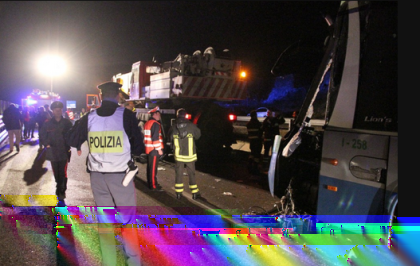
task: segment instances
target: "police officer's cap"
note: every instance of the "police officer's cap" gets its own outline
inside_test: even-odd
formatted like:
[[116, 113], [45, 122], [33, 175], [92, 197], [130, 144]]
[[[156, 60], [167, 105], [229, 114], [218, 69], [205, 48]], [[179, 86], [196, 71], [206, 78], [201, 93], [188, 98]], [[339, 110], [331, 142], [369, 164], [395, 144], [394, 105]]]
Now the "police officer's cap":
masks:
[[161, 113], [160, 112], [159, 106], [157, 106], [151, 110], [148, 111], [149, 114], [152, 114], [157, 112]]
[[257, 112], [254, 110], [253, 109], [250, 113], [251, 118], [252, 117], [257, 116]]
[[110, 82], [106, 82], [99, 85], [96, 87], [102, 92], [107, 91], [105, 92], [111, 91], [118, 92], [119, 90], [122, 86], [123, 85], [115, 82], [108, 81]]
[[64, 107], [62, 102], [58, 101], [54, 101], [51, 105], [50, 108], [53, 109], [58, 108], [63, 109], [63, 107]]

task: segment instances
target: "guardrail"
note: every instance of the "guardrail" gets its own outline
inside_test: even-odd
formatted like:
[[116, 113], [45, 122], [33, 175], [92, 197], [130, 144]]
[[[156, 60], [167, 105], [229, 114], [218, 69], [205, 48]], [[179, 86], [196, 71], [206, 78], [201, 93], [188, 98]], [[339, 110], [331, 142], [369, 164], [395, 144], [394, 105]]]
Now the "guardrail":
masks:
[[3, 117], [3, 115], [0, 115], [0, 148], [4, 146], [8, 143], [8, 133], [5, 127], [5, 125], [2, 119]]
[[2, 119], [2, 117], [4, 116], [0, 115], [0, 146], [3, 146], [4, 143], [8, 137], [8, 134]]

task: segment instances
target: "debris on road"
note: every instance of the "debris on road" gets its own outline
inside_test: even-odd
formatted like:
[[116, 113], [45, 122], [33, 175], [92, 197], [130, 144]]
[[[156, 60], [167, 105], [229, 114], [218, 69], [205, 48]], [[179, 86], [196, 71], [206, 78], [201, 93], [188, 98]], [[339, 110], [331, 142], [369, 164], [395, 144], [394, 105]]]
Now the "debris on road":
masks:
[[216, 182], [220, 182], [222, 180], [220, 179], [215, 179]]
[[223, 195], [227, 195], [232, 196], [234, 195], [230, 192], [223, 192]]

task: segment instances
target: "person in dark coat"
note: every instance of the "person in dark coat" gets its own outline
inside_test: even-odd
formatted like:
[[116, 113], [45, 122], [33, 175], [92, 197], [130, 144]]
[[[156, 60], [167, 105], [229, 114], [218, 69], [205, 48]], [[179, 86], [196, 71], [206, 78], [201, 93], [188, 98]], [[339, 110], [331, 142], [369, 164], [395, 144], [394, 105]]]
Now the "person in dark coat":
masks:
[[280, 125], [284, 124], [285, 123], [285, 119], [280, 115], [273, 116], [273, 114], [270, 110], [268, 111], [267, 112], [267, 116], [263, 122], [262, 124], [262, 128], [264, 136], [264, 162], [268, 162], [269, 155], [270, 149], [272, 149], [274, 142], [275, 137], [276, 135], [280, 135]]
[[44, 107], [45, 110], [49, 115], [51, 119], [53, 116], [52, 110], [50, 108], [48, 104], [45, 104]]
[[201, 130], [193, 123], [186, 118], [186, 110], [182, 108], [177, 110], [177, 117], [176, 121], [172, 126], [168, 134], [169, 140], [174, 153], [176, 178], [175, 183], [175, 188], [177, 199], [181, 199], [184, 188], [183, 177], [184, 166], [186, 167], [189, 178], [189, 186], [194, 200], [200, 196], [195, 176], [195, 163], [197, 160], [196, 146], [195, 141], [201, 137]]
[[23, 117], [24, 133], [23, 135], [25, 140], [29, 138], [29, 122], [30, 118], [29, 109], [30, 108], [26, 107], [23, 110], [22, 115]]
[[258, 119], [257, 114], [255, 110], [253, 110], [250, 114], [251, 118], [249, 122], [248, 122], [246, 126], [247, 128], [248, 137], [250, 145], [250, 149], [249, 164], [248, 170], [253, 173], [258, 173], [258, 166], [260, 163], [261, 152], [263, 143], [262, 142], [262, 130], [261, 128], [262, 124]]
[[21, 130], [23, 122], [21, 114], [15, 104], [10, 104], [8, 108], [6, 108], [3, 114], [3, 122], [8, 133], [9, 140], [10, 152], [13, 152], [15, 146], [18, 153], [20, 150], [19, 144], [21, 139]]
[[21, 130], [21, 141], [24, 140], [23, 130], [24, 118], [23, 108], [24, 107], [20, 106], [18, 108], [20, 115], [21, 127], [20, 132]]
[[[46, 121], [47, 121], [51, 118], [49, 114], [45, 110], [43, 106], [41, 106], [38, 108], [38, 112], [37, 116], [36, 121], [38, 125], [38, 133], [40, 133], [41, 129]], [[40, 141], [39, 144], [39, 148], [42, 149], [43, 147], [43, 146]]]
[[54, 117], [43, 124], [40, 130], [40, 145], [44, 145], [46, 149], [46, 160], [50, 160], [56, 183], [56, 194], [59, 201], [58, 205], [63, 206], [66, 195], [68, 177], [67, 176], [67, 166], [70, 159], [70, 147], [65, 143], [64, 134], [69, 131], [73, 124], [69, 120], [64, 118], [62, 115], [63, 103], [56, 101], [51, 104], [52, 111]]
[[34, 106], [30, 106], [29, 109], [29, 114], [28, 131], [28, 138], [34, 138], [34, 133], [36, 125], [37, 113], [37, 111]]

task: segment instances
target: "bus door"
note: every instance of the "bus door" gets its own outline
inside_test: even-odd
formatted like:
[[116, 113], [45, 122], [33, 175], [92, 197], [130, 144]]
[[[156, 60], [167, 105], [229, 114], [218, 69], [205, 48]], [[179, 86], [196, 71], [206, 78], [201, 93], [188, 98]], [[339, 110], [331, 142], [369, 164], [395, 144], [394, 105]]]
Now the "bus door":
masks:
[[385, 135], [380, 135], [365, 133], [338, 131], [331, 130], [324, 133], [324, 143], [322, 153], [321, 167], [319, 181], [319, 187], [317, 213], [321, 215], [358, 215], [362, 214], [373, 215], [380, 215], [384, 213], [384, 201], [387, 176], [390, 137]]

